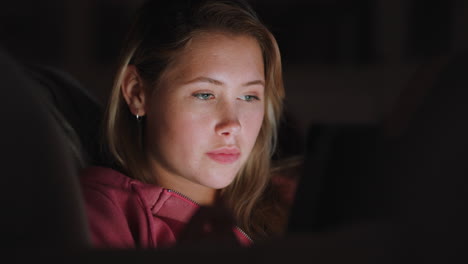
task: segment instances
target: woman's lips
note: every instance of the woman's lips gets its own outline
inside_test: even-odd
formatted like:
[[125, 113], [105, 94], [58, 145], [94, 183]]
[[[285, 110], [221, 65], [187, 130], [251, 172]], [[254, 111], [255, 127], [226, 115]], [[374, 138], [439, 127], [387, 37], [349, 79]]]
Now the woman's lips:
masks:
[[224, 164], [229, 164], [234, 162], [238, 160], [240, 156], [240, 151], [236, 148], [220, 148], [222, 149], [217, 149], [213, 151], [208, 152], [207, 155], [213, 160], [219, 163]]

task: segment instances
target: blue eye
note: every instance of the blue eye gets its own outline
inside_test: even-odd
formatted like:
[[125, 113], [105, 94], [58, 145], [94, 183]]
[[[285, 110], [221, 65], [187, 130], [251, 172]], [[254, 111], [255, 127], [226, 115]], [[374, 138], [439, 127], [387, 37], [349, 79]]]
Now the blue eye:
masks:
[[210, 93], [197, 93], [193, 95], [195, 97], [202, 100], [207, 100], [214, 99], [214, 95]]
[[248, 102], [260, 100], [258, 96], [250, 95], [243, 95], [245, 96], [241, 96], [240, 99], [243, 100], [247, 101]]

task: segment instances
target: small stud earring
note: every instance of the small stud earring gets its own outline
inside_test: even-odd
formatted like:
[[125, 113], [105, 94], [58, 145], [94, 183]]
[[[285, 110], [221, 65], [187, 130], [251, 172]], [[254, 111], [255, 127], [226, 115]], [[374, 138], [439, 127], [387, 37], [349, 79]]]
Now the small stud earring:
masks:
[[136, 119], [137, 121], [141, 121], [142, 120], [142, 116], [141, 116], [137, 114], [136, 115]]

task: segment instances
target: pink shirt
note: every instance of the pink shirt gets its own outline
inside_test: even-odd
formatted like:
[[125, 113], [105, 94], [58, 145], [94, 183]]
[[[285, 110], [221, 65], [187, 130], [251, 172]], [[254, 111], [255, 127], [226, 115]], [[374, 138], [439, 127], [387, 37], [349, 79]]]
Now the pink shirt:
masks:
[[[92, 167], [84, 170], [80, 178], [93, 244], [100, 248], [148, 248], [169, 247], [176, 244], [181, 233], [187, 225], [194, 214], [200, 209], [199, 205], [177, 193], [154, 185], [146, 184], [126, 176], [112, 169], [101, 167]], [[241, 245], [246, 246], [252, 243], [248, 236], [235, 226], [229, 229]], [[203, 231], [193, 233], [203, 235]]]

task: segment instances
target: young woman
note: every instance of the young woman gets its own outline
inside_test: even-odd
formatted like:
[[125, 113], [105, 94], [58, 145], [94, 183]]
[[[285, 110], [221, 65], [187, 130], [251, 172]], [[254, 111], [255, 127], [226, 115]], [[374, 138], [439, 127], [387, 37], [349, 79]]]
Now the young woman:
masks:
[[[277, 124], [281, 113], [284, 94], [280, 55], [275, 39], [248, 5], [241, 1], [149, 1], [142, 6], [127, 37], [106, 114], [105, 134], [106, 146], [114, 164], [108, 167], [93, 167], [85, 170], [81, 178], [94, 245], [101, 247], [131, 248], [135, 247], [152, 248], [176, 245], [184, 236], [202, 240], [211, 233], [220, 231], [218, 219], [228, 219], [229, 232], [220, 232], [216, 237], [233, 235], [240, 244], [245, 245], [280, 234], [285, 224], [285, 213], [277, 202], [277, 198], [271, 187], [270, 160], [275, 145]], [[197, 218], [200, 208], [224, 208], [214, 211]], [[219, 213], [229, 211], [224, 218]]]

